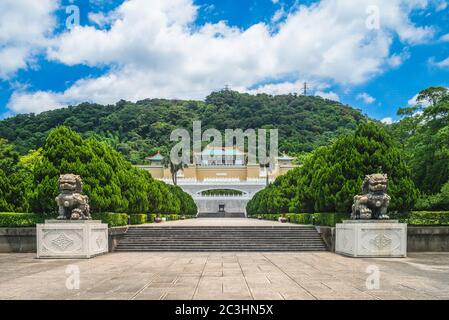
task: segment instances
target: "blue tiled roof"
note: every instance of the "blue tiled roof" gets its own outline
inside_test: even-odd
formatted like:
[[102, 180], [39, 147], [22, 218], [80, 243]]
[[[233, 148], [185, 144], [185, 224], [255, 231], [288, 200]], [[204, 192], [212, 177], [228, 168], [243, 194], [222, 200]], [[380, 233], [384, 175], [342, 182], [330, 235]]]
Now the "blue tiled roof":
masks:
[[159, 153], [151, 157], [148, 157], [147, 160], [154, 160], [161, 161], [165, 158]]

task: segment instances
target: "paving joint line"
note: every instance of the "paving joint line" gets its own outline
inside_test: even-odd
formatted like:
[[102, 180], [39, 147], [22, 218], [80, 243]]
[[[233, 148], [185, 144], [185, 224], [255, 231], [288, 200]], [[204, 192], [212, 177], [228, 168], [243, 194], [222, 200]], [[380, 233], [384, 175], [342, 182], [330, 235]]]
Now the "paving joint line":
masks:
[[291, 280], [298, 286], [304, 290], [313, 297], [317, 300], [319, 299], [307, 289], [305, 288], [301, 285], [293, 278], [283, 270], [267, 257], [266, 258], [265, 254], [262, 254], [268, 261], [285, 275]]

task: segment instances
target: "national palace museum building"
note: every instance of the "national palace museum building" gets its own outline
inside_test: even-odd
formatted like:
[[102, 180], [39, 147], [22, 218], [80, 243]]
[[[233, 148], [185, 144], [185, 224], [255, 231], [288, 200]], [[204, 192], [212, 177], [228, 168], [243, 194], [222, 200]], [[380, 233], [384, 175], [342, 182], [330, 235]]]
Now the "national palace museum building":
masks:
[[[177, 185], [192, 196], [198, 207], [198, 215], [202, 217], [208, 216], [221, 217], [240, 217], [246, 215], [246, 204], [256, 193], [267, 186], [267, 182], [271, 182], [295, 167], [293, 163], [294, 158], [284, 155], [280, 156], [269, 169], [258, 164], [246, 164], [246, 154], [235, 147], [212, 148], [207, 147], [199, 154], [194, 154], [194, 164], [188, 165], [177, 172]], [[164, 157], [158, 153], [145, 159], [146, 164], [136, 167], [149, 171], [154, 178], [173, 184], [170, 169], [164, 166]]]

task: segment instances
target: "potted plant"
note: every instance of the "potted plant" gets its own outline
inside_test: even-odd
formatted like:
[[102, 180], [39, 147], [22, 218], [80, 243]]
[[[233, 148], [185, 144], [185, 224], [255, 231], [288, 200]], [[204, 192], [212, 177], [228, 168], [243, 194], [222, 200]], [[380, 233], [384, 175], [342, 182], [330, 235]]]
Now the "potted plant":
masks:
[[281, 214], [281, 216], [279, 218], [279, 222], [283, 223], [287, 223], [288, 221], [288, 220], [285, 215], [286, 214]]
[[258, 215], [258, 220], [262, 220], [263, 219], [261, 215]]

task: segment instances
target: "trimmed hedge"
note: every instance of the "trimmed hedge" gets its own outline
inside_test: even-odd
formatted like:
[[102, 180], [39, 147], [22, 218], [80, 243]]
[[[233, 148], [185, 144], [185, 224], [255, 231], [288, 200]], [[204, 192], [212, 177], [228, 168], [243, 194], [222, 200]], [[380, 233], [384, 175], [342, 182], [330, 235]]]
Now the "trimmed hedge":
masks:
[[449, 211], [414, 211], [404, 218], [398, 218], [402, 222], [406, 222], [410, 225], [449, 225]]
[[294, 223], [300, 224], [311, 225], [313, 224], [313, 214], [307, 213], [298, 213], [300, 214], [295, 214], [294, 219]]
[[[431, 226], [444, 225], [449, 225], [449, 211], [414, 211], [407, 214], [399, 214], [391, 213], [389, 218], [397, 220], [403, 223], [407, 223], [410, 225], [427, 225]], [[344, 220], [350, 220], [350, 213], [345, 213], [290, 213], [285, 215], [289, 222], [299, 224], [335, 227], [336, 224], [340, 223]], [[261, 217], [266, 220], [277, 220], [282, 215], [274, 214], [266, 214]], [[250, 218], [257, 218], [257, 215], [251, 215]]]
[[[344, 220], [350, 219], [350, 214], [342, 213], [289, 213], [285, 215], [289, 222], [299, 224], [310, 225], [325, 226], [329, 226], [334, 227], [337, 223], [341, 223], [343, 219]], [[266, 214], [261, 217], [266, 220], [279, 220], [277, 219], [283, 215], [275, 214]], [[250, 218], [257, 218], [257, 215], [251, 215]]]
[[336, 224], [340, 223], [344, 220], [350, 220], [350, 214], [348, 213], [315, 213], [313, 214], [314, 220], [314, 225], [321, 226], [326, 226], [335, 227]]
[[[196, 217], [196, 215], [189, 215], [171, 214], [160, 214], [161, 219], [162, 218], [166, 218], [166, 221], [172, 221], [181, 220], [181, 218], [183, 215], [185, 219], [192, 219]], [[157, 216], [157, 214], [147, 214], [147, 219], [146, 223], [154, 223]]]
[[0, 227], [16, 228], [17, 227], [34, 227], [38, 223], [44, 223], [45, 217], [31, 213], [0, 213]]
[[131, 215], [130, 216], [130, 224], [132, 225], [136, 225], [145, 224], [147, 221], [147, 215], [145, 214], [133, 214]]
[[95, 220], [100, 220], [104, 223], [106, 223], [110, 226], [108, 227], [124, 226], [128, 225], [128, 214], [124, 213], [96, 213], [92, 214], [92, 219]]

